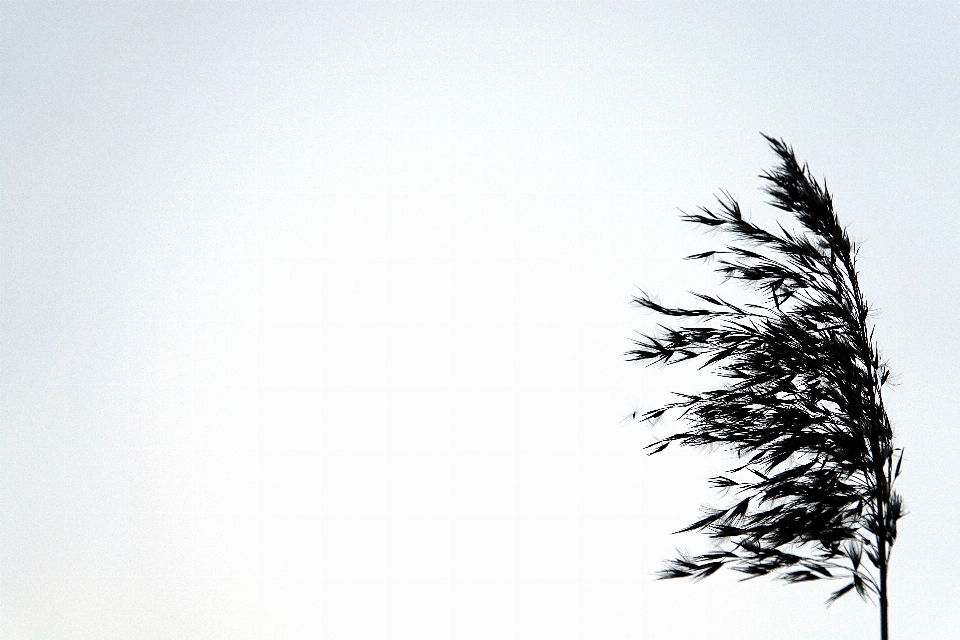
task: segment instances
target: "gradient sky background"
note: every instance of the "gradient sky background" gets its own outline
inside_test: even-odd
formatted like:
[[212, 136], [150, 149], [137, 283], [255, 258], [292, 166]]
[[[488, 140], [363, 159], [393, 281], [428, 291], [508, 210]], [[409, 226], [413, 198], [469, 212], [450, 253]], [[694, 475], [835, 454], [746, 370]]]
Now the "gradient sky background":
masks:
[[703, 545], [668, 534], [690, 522], [710, 495], [705, 479], [724, 459], [680, 451], [646, 459], [640, 451], [658, 433], [621, 419], [697, 378], [645, 370], [622, 361], [632, 333], [652, 320], [627, 305], [638, 284], [680, 303], [686, 289], [714, 287], [714, 277], [680, 257], [712, 242], [678, 222], [677, 208], [692, 209], [728, 188], [757, 219], [770, 219], [756, 176], [775, 161], [758, 132], [784, 137], [830, 186], [841, 218], [861, 244], [861, 284], [875, 307], [876, 336], [897, 375], [887, 405], [906, 455], [900, 486], [908, 507], [891, 564], [891, 630], [895, 639], [949, 637], [960, 627], [960, 473], [955, 396], [960, 380], [960, 343], [955, 339], [960, 291], [960, 12], [954, 3], [156, 3], [2, 3], [0, 10], [0, 619], [3, 639], [525, 638], [875, 638], [878, 610], [850, 596], [825, 610], [830, 585], [786, 586], [721, 574], [699, 584], [651, 579], [676, 544]]

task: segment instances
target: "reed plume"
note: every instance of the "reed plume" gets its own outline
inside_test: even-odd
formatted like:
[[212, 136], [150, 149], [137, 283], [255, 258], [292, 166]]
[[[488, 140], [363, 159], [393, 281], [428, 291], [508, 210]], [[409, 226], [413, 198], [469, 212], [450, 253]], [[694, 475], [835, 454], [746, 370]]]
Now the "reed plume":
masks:
[[829, 595], [828, 604], [852, 591], [880, 600], [881, 640], [887, 640], [887, 568], [903, 507], [893, 485], [901, 470], [902, 451], [894, 447], [891, 424], [884, 407], [882, 391], [891, 374], [874, 341], [869, 309], [858, 282], [856, 266], [857, 248], [837, 218], [829, 191], [819, 184], [784, 141], [764, 136], [778, 157], [778, 166], [761, 174], [771, 205], [793, 216], [797, 224], [770, 231], [744, 218], [737, 202], [725, 192], [714, 207], [683, 215], [684, 220], [719, 232], [726, 246], [687, 257], [708, 262], [727, 279], [742, 282], [756, 297], [749, 303], [735, 303], [718, 296], [694, 293], [697, 302], [688, 307], [667, 307], [642, 292], [632, 302], [661, 316], [663, 322], [653, 334], [640, 334], [627, 359], [668, 366], [689, 360], [711, 370], [720, 378], [718, 387], [697, 394], [678, 394], [678, 400], [638, 415], [640, 421], [653, 421], [674, 412], [684, 429], [650, 444], [651, 453], [659, 453], [671, 445], [727, 450], [737, 457], [727, 472], [709, 480], [725, 497], [722, 505], [710, 509], [681, 532], [699, 531], [710, 538], [713, 548], [699, 555], [679, 554], [660, 571], [658, 577], [703, 579], [727, 566], [751, 578], [768, 574], [790, 583], [824, 580], [843, 582]]

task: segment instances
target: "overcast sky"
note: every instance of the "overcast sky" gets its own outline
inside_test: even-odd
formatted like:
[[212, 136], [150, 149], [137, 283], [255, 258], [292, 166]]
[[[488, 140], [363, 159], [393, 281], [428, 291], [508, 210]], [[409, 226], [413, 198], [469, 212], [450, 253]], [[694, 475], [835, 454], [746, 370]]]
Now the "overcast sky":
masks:
[[960, 343], [955, 339], [960, 291], [960, 12], [954, 3], [533, 3], [3, 3], [0, 8], [0, 626], [3, 639], [519, 638], [875, 638], [877, 607], [848, 596], [826, 610], [830, 584], [789, 586], [720, 574], [698, 584], [654, 581], [652, 575], [680, 543], [696, 551], [703, 541], [670, 536], [712, 498], [705, 480], [724, 459], [680, 450], [647, 459], [640, 450], [659, 433], [622, 419], [680, 386], [710, 381], [625, 364], [633, 330], [650, 328], [651, 317], [628, 306], [637, 285], [680, 304], [687, 289], [715, 287], [716, 279], [681, 257], [712, 243], [677, 218], [727, 188], [756, 220], [773, 220], [756, 176], [775, 161], [759, 132], [784, 137], [830, 186], [839, 215], [861, 245], [861, 283], [874, 308], [877, 338], [899, 385], [887, 394], [888, 409], [906, 454], [900, 486], [908, 508], [890, 566], [891, 630], [895, 639], [949, 637], [960, 625], [960, 467], [955, 394], [960, 382]]

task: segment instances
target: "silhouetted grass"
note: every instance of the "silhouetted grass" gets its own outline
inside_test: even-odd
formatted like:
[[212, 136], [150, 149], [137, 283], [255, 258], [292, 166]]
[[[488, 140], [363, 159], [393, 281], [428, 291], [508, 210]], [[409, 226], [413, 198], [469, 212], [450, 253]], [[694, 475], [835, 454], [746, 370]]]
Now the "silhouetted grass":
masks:
[[891, 486], [900, 472], [901, 451], [894, 449], [892, 428], [883, 404], [882, 390], [890, 375], [873, 339], [868, 306], [859, 287], [855, 261], [858, 249], [836, 217], [831, 197], [783, 141], [765, 136], [780, 159], [777, 168], [762, 175], [773, 206], [794, 216], [800, 229], [769, 231], [745, 219], [733, 198], [725, 192], [717, 207], [683, 215], [687, 221], [718, 231], [728, 243], [719, 249], [688, 257], [713, 263], [715, 271], [759, 293], [758, 303], [735, 304], [715, 295], [696, 294], [695, 307], [665, 307], [643, 292], [633, 302], [666, 318], [655, 334], [642, 334], [627, 355], [630, 360], [670, 365], [689, 360], [714, 370], [724, 384], [699, 394], [678, 394], [679, 400], [639, 415], [640, 420], [654, 421], [672, 411], [687, 424], [686, 429], [649, 445], [657, 454], [671, 445], [727, 449], [737, 455], [737, 465], [709, 481], [727, 500], [681, 531], [700, 531], [713, 541], [713, 549], [699, 555], [682, 554], [668, 562], [658, 577], [703, 579], [726, 566], [745, 574], [745, 579], [770, 574], [790, 583], [830, 579], [844, 582], [827, 599], [828, 604], [851, 591], [880, 599], [882, 639], [887, 640], [886, 574], [889, 555], [903, 511], [901, 499]]

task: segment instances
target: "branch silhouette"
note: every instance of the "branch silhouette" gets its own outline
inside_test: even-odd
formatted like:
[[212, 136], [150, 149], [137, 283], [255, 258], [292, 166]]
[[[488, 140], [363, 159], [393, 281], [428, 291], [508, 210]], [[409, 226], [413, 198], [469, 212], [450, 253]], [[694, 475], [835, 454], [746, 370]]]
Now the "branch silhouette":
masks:
[[720, 387], [696, 394], [678, 394], [678, 400], [636, 416], [640, 421], [654, 421], [672, 412], [687, 428], [649, 445], [651, 455], [665, 450], [669, 445], [728, 450], [738, 457], [735, 466], [709, 482], [726, 496], [726, 504], [705, 510], [704, 517], [680, 531], [699, 531], [711, 539], [714, 549], [699, 555], [679, 554], [660, 571], [658, 577], [704, 579], [726, 566], [753, 578], [769, 574], [788, 583], [828, 580], [843, 581], [827, 600], [828, 605], [851, 591], [880, 600], [881, 640], [887, 640], [887, 565], [904, 504], [892, 487], [901, 470], [902, 452], [893, 446], [893, 434], [881, 392], [891, 373], [879, 355], [856, 270], [857, 247], [838, 220], [827, 186], [821, 186], [784, 141], [764, 135], [780, 161], [775, 168], [761, 174], [771, 205], [794, 216], [800, 229], [769, 231], [745, 219], [736, 201], [724, 191], [716, 206], [682, 216], [687, 221], [719, 232], [728, 242], [723, 248], [687, 257], [712, 263], [714, 270], [759, 295], [760, 304], [735, 304], [718, 296], [693, 293], [699, 302], [692, 307], [667, 307], [642, 292], [632, 302], [665, 318], [655, 334], [640, 334], [627, 359], [652, 364], [671, 365], [689, 360], [713, 371], [724, 381]]

